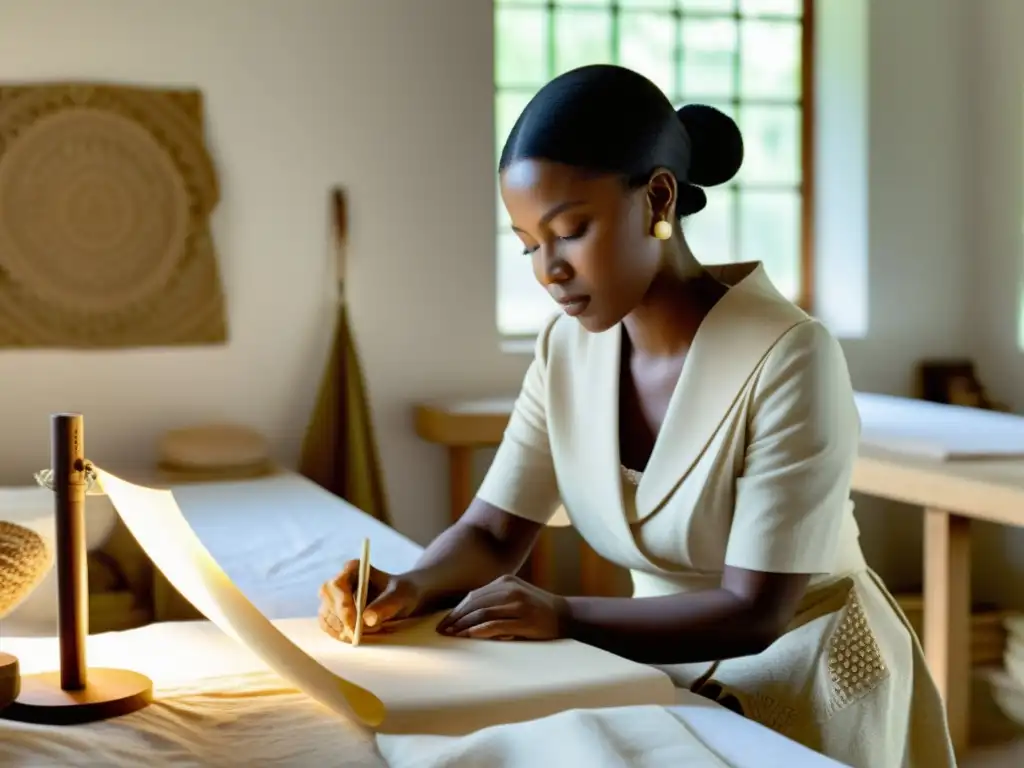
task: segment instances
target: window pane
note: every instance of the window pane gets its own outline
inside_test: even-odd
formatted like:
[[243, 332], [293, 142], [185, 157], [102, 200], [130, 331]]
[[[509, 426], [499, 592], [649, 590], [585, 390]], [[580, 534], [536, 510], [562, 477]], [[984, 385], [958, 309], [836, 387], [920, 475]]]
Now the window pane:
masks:
[[746, 182], [778, 184], [799, 184], [802, 175], [801, 152], [801, 109], [796, 106], [759, 106], [744, 104], [740, 106], [740, 124], [744, 140], [744, 162], [740, 174], [741, 181]]
[[762, 191], [740, 190], [740, 225], [741, 232], [740, 255], [743, 261], [762, 261], [769, 276], [777, 288], [788, 298], [795, 299], [799, 294], [801, 240], [800, 235], [800, 194], [794, 191]]
[[556, 40], [555, 63], [555, 76], [580, 66], [597, 63], [610, 63], [612, 56], [612, 15], [606, 11], [564, 10], [555, 12], [554, 17]]
[[739, 8], [741, 13], [753, 15], [761, 14], [766, 15], [801, 17], [803, 10], [803, 0], [739, 0]]
[[542, 6], [547, 5], [548, 0], [495, 0], [495, 7], [500, 8], [504, 6], [522, 6], [526, 5], [533, 6]]
[[743, 21], [741, 36], [741, 95], [748, 97], [759, 97], [783, 99], [799, 99], [801, 87], [801, 41], [802, 27], [801, 23]]
[[730, 13], [735, 11], [736, 7], [736, 0], [680, 0], [680, 6], [684, 12], [689, 11], [710, 11]]
[[674, 57], [676, 24], [674, 16], [666, 13], [645, 13], [622, 11], [620, 18], [620, 46], [619, 63], [646, 76], [667, 94], [675, 93], [675, 61]]
[[502, 91], [497, 94], [496, 99], [495, 127], [496, 133], [496, 153], [500, 153], [517, 119], [532, 97], [534, 93], [526, 91]]
[[611, 4], [611, 0], [557, 0], [557, 5], [564, 6], [573, 6], [573, 5], [589, 7], [606, 7]]
[[733, 243], [734, 193], [731, 189], [705, 189], [708, 199], [708, 204], [703, 210], [683, 220], [682, 225], [687, 242], [693, 252], [702, 263], [713, 264], [728, 263], [736, 260], [736, 250]]
[[533, 9], [513, 9], [499, 8], [495, 15], [496, 77], [497, 85], [542, 85], [548, 78], [547, 10], [543, 8]]
[[513, 234], [501, 234], [498, 241], [498, 320], [499, 332], [505, 335], [527, 335], [537, 333], [545, 321], [558, 309], [534, 277], [530, 257], [524, 255], [522, 242]]
[[729, 98], [735, 94], [735, 54], [737, 43], [737, 24], [731, 19], [709, 20], [687, 19], [684, 15], [682, 30], [681, 80], [684, 99]]

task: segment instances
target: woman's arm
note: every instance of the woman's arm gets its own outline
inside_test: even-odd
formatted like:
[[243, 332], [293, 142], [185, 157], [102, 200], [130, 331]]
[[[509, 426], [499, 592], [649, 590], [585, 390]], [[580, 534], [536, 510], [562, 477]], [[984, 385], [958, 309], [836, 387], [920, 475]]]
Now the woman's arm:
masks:
[[642, 663], [675, 664], [717, 660], [756, 654], [768, 647], [784, 632], [794, 616], [810, 579], [808, 575], [769, 573], [726, 567], [721, 586], [713, 590], [651, 598], [558, 597], [516, 578], [501, 578], [468, 594], [437, 627], [441, 633], [484, 639], [511, 637], [540, 640], [570, 637]]
[[571, 597], [566, 599], [564, 630], [567, 636], [639, 662], [658, 664], [673, 664], [708, 661], [757, 654], [769, 646], [783, 633], [795, 614], [809, 580], [808, 575], [767, 573], [726, 567], [721, 586], [717, 589], [662, 597], [638, 598]]
[[559, 505], [559, 489], [547, 431], [547, 394], [546, 373], [549, 339], [557, 319], [556, 315], [538, 336], [535, 357], [528, 369], [500, 445], [473, 501], [461, 519], [433, 541], [410, 576], [431, 608], [450, 607], [468, 593], [520, 569], [536, 542], [542, 529]]
[[514, 574], [521, 568], [535, 544], [543, 527], [538, 523], [513, 515], [477, 498], [459, 520], [432, 541], [412, 571], [402, 576], [411, 581], [418, 593], [424, 610], [435, 610], [452, 606], [470, 592], [504, 575]]

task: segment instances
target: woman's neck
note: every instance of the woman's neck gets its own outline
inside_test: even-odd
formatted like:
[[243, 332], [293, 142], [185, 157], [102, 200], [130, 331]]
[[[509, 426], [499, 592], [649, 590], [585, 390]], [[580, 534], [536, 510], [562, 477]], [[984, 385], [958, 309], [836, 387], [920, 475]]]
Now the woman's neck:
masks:
[[685, 353], [691, 345], [698, 328], [711, 309], [728, 292], [728, 287], [717, 280], [694, 260], [688, 269], [663, 270], [656, 276], [642, 302], [623, 320], [633, 351], [644, 357], [657, 358], [674, 357]]

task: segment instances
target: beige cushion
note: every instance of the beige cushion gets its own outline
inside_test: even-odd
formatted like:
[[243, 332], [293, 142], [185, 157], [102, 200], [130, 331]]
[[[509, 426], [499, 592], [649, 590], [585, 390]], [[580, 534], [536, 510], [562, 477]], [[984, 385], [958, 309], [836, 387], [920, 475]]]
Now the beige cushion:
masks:
[[157, 481], [162, 484], [176, 484], [248, 480], [268, 476], [277, 472], [278, 468], [271, 460], [245, 465], [199, 469], [195, 468], [183, 468], [179, 466], [161, 463], [157, 468], [156, 477]]
[[183, 470], [215, 470], [266, 465], [269, 460], [269, 449], [266, 439], [259, 433], [247, 427], [229, 424], [220, 424], [192, 427], [174, 430], [165, 434], [159, 445], [159, 462], [161, 467]]

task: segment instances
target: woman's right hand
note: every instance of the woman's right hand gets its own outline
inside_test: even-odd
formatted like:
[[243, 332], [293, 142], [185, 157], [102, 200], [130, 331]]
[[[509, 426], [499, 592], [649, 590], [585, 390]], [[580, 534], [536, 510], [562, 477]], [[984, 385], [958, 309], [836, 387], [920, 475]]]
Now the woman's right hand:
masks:
[[[363, 633], [374, 633], [386, 628], [388, 622], [413, 616], [420, 607], [419, 591], [410, 578], [389, 574], [371, 566], [365, 608], [363, 612]], [[320, 589], [321, 604], [319, 612], [319, 624], [322, 630], [336, 639], [345, 642], [351, 642], [354, 636], [356, 620], [356, 600], [360, 560], [350, 560], [344, 567], [338, 576], [322, 585]]]

